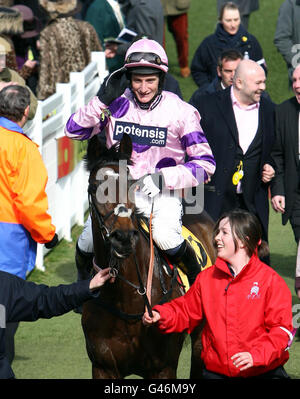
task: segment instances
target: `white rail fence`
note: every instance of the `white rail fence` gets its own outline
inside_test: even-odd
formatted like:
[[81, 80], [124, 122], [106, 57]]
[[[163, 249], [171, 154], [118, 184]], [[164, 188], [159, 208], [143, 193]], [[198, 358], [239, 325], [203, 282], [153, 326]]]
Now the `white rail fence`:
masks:
[[[24, 126], [25, 133], [38, 145], [48, 172], [48, 183], [46, 188], [49, 204], [49, 212], [52, 217], [59, 239], [65, 239], [72, 242], [71, 229], [75, 224], [84, 225], [84, 214], [88, 207], [87, 190], [88, 175], [84, 168], [82, 160], [73, 166], [73, 170], [65, 172], [62, 177], [58, 167], [65, 159], [61, 160], [61, 156], [68, 158], [70, 149], [66, 148], [59, 148], [60, 139], [64, 137], [64, 127], [71, 114], [84, 105], [98, 92], [100, 85], [107, 73], [104, 52], [93, 52], [90, 64], [81, 72], [71, 72], [70, 77], [70, 83], [56, 84], [56, 93], [45, 100], [39, 102], [35, 118]], [[43, 245], [38, 244], [36, 267], [41, 270], [45, 270], [44, 265], [44, 256], [48, 251]], [[74, 141], [70, 140], [70, 145], [74, 146]]]

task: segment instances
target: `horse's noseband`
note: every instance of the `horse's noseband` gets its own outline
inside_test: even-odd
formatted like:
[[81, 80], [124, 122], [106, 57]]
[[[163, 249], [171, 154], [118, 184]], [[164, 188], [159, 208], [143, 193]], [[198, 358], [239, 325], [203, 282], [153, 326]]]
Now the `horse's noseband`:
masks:
[[[105, 235], [103, 235], [103, 239], [108, 240], [113, 232], [113, 228], [118, 217], [124, 217], [131, 218], [132, 214], [132, 210], [125, 207], [124, 204], [118, 204], [114, 209], [109, 212], [103, 217], [102, 216], [95, 205], [94, 205], [93, 201], [91, 201], [92, 207], [97, 218], [101, 231], [105, 230]], [[109, 227], [106, 226], [105, 222], [111, 215], [115, 215], [113, 221]]]
[[126, 208], [125, 204], [118, 204], [114, 209], [113, 211], [116, 216], [121, 217], [126, 217], [130, 218], [132, 214], [132, 209], [130, 209]]

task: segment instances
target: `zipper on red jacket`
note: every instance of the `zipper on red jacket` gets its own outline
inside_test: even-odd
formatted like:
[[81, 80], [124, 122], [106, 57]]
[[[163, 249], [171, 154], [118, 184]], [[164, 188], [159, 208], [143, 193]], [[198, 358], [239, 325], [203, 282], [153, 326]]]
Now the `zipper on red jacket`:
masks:
[[233, 280], [232, 278], [231, 282], [230, 280], [225, 289], [225, 293], [227, 293], [229, 287]]
[[225, 289], [225, 293], [227, 293], [229, 287], [233, 280], [235, 276], [234, 277], [234, 272], [232, 268], [230, 266], [228, 262], [227, 264], [228, 268], [232, 277], [232, 278], [227, 285]]

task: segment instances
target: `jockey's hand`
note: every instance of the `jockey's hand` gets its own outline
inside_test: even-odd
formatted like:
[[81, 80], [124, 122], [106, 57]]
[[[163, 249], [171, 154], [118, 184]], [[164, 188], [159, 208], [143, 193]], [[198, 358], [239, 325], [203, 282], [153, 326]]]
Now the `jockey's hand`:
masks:
[[105, 79], [98, 92], [97, 95], [101, 102], [108, 106], [117, 98], [121, 96], [129, 85], [129, 82], [126, 76], [126, 68], [122, 67], [112, 73]]
[[163, 189], [164, 185], [164, 179], [162, 174], [160, 173], [156, 173], [145, 176], [141, 179], [142, 183], [141, 190], [147, 195], [151, 198], [155, 197]]
[[50, 241], [46, 243], [45, 242], [45, 247], [48, 249], [52, 249], [53, 247], [57, 245], [58, 241], [58, 237], [56, 233], [55, 234], [51, 241]]
[[142, 321], [145, 326], [149, 326], [159, 321], [160, 319], [160, 314], [156, 311], [155, 310], [151, 313], [153, 313], [153, 315], [151, 318], [147, 310], [146, 312], [145, 312], [143, 316]]

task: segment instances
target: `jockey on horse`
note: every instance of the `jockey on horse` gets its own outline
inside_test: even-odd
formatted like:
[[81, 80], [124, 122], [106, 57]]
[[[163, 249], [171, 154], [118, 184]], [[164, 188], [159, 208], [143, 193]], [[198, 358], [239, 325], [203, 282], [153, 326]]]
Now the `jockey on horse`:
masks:
[[[162, 89], [165, 77], [168, 70], [168, 59], [163, 47], [153, 40], [141, 39], [132, 44], [126, 53], [124, 66], [110, 75], [103, 83], [97, 95], [70, 117], [66, 125], [65, 134], [70, 138], [80, 140], [89, 139], [98, 133], [100, 138], [105, 132], [105, 140], [108, 148], [121, 140], [123, 133], [129, 134], [133, 142], [132, 165], [128, 165], [132, 178], [139, 181], [139, 189], [135, 191], [135, 203], [138, 212], [149, 218], [152, 212], [152, 233], [154, 242], [168, 257], [171, 261], [177, 262], [182, 261], [187, 268], [187, 274], [190, 284], [192, 284], [200, 270], [194, 251], [182, 236], [182, 219], [183, 211], [182, 200], [179, 195], [169, 194], [194, 187], [207, 181], [215, 170], [215, 161], [210, 147], [200, 125], [200, 115], [194, 107], [183, 101], [176, 95]], [[90, 216], [76, 245], [76, 263], [78, 271], [78, 279], [83, 279], [92, 267], [93, 245]]]

